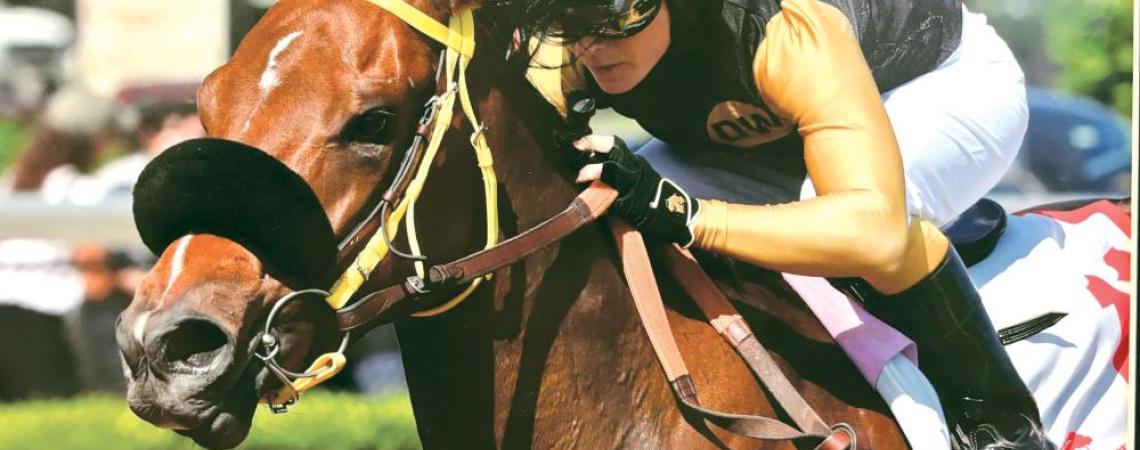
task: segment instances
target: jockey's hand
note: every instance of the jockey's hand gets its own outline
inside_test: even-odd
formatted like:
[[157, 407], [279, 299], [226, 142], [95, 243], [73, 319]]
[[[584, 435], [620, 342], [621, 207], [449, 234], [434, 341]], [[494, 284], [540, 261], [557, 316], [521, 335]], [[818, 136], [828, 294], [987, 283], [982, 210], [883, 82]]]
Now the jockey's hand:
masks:
[[594, 180], [600, 180], [615, 188], [620, 194], [610, 211], [629, 222], [650, 237], [677, 243], [687, 247], [693, 240], [691, 226], [699, 211], [699, 201], [691, 197], [671, 180], [662, 178], [644, 157], [634, 155], [620, 138], [603, 135], [589, 135], [573, 142], [573, 148], [582, 153], [583, 158], [576, 158], [586, 163], [580, 167], [577, 179], [578, 183], [588, 183]]

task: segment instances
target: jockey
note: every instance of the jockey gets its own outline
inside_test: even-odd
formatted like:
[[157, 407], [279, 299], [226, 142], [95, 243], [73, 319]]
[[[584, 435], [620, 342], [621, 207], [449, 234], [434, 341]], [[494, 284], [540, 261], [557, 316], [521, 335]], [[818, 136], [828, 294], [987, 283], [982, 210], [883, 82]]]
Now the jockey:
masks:
[[1049, 449], [1035, 401], [1011, 363], [958, 254], [939, 230], [996, 184], [1014, 159], [1028, 123], [1023, 76], [1007, 47], [980, 15], [969, 13], [958, 0], [504, 0], [520, 18], [519, 29], [526, 38], [561, 43], [588, 72], [585, 91], [599, 103], [636, 120], [656, 138], [634, 153], [613, 136], [590, 135], [572, 141], [579, 182], [601, 179], [622, 193], [612, 209], [650, 237], [678, 243], [778, 271], [830, 278], [856, 295], [870, 312], [916, 341], [924, 368], [944, 407], [954, 449]]

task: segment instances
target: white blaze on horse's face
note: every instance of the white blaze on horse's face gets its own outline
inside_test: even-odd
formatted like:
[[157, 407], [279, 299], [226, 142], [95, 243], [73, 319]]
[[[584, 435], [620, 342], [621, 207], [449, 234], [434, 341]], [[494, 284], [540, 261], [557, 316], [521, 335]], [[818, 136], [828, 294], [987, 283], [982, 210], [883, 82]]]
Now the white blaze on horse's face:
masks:
[[193, 235], [186, 235], [177, 242], [177, 246], [173, 255], [171, 268], [163, 294], [159, 299], [169, 299], [171, 290], [182, 272], [185, 262], [186, 253]]
[[268, 96], [269, 92], [281, 83], [277, 71], [278, 64], [277, 59], [283, 51], [287, 49], [292, 42], [304, 32], [295, 30], [279, 40], [268, 56], [265, 68], [260, 79], [259, 86], [262, 92], [263, 99]]
[[[281, 84], [281, 76], [278, 71], [278, 59], [283, 52], [293, 43], [296, 38], [300, 37], [304, 33], [301, 31], [294, 31], [279, 39], [267, 57], [265, 67], [259, 79], [258, 84], [261, 94], [258, 104], [265, 104], [271, 92]], [[252, 115], [246, 121], [243, 127], [243, 132], [248, 131], [251, 125]]]

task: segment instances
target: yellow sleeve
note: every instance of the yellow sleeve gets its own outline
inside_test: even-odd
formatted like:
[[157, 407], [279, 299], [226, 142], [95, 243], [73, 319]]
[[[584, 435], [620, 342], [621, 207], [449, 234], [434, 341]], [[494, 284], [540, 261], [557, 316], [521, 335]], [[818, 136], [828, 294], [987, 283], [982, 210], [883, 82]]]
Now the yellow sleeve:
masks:
[[786, 0], [768, 24], [753, 65], [755, 80], [762, 97], [779, 116], [793, 119], [803, 137], [806, 166], [819, 197], [782, 205], [744, 205], [705, 200], [694, 227], [695, 243], [698, 247], [776, 270], [815, 276], [843, 277], [860, 276], [876, 284], [874, 279], [894, 276], [908, 253], [908, 243], [922, 237], [918, 227], [908, 228], [904, 197], [903, 170], [898, 146], [878, 91], [849, 21], [837, 8], [817, 0]]

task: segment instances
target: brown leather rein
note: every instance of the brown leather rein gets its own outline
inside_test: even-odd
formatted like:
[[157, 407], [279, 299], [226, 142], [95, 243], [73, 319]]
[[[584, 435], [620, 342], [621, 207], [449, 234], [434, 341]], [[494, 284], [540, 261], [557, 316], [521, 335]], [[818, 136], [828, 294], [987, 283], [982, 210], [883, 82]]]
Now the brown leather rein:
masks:
[[616, 197], [616, 191], [600, 183], [596, 183], [580, 195], [564, 210], [540, 224], [496, 245], [445, 264], [434, 265], [428, 269], [426, 279], [416, 276], [409, 277], [402, 283], [378, 290], [337, 311], [338, 325], [342, 331], [354, 331], [373, 327], [405, 316], [409, 313], [434, 306], [427, 301], [428, 294], [466, 283], [521, 260], [527, 256], [560, 240], [580, 228], [594, 221], [603, 214]]
[[[833, 450], [856, 448], [856, 432], [848, 424], [827, 425], [794, 388], [744, 320], [687, 250], [671, 244], [664, 248], [670, 270], [719, 334], [733, 347], [794, 423], [794, 427], [774, 418], [718, 412], [701, 406], [696, 389], [684, 364], [668, 323], [644, 242], [639, 232], [620, 220], [608, 221], [621, 253], [624, 271], [639, 315], [675, 395], [686, 410], [733, 433], [761, 440], [819, 440], [816, 449]], [[595, 181], [561, 212], [542, 223], [494, 246], [451, 262], [432, 266], [426, 279], [412, 275], [402, 283], [381, 289], [337, 312], [338, 326], [344, 332], [365, 329], [403, 317], [412, 312], [434, 306], [429, 298], [433, 292], [464, 284], [519, 261], [594, 222], [606, 212], [617, 196], [615, 189]]]

